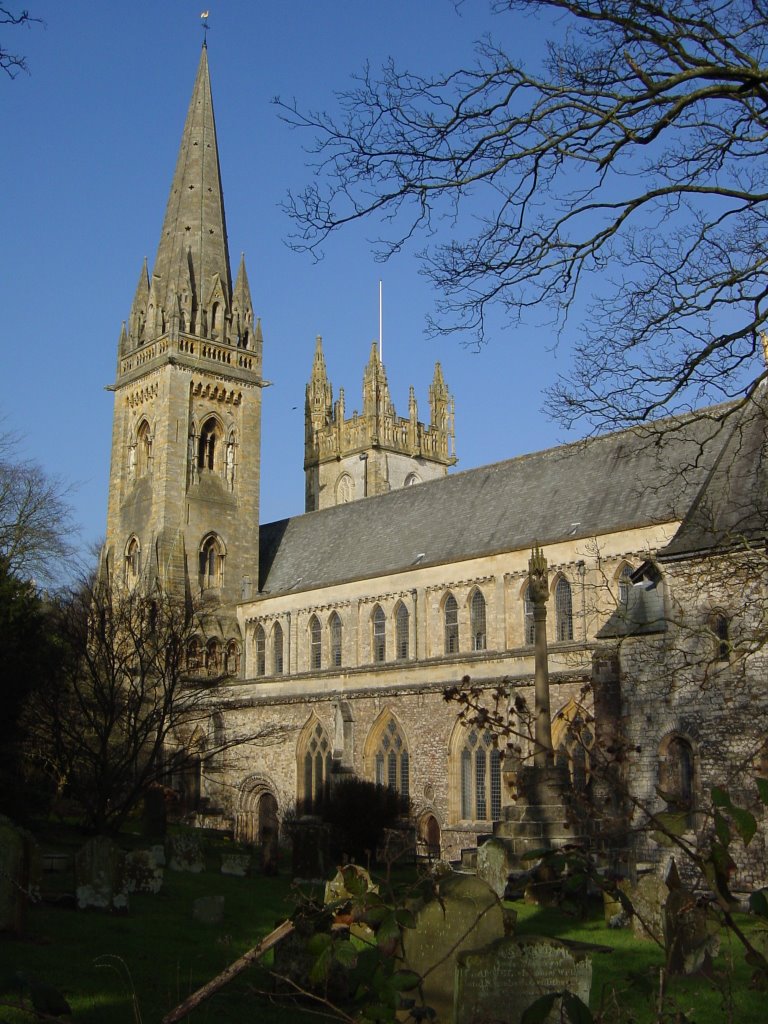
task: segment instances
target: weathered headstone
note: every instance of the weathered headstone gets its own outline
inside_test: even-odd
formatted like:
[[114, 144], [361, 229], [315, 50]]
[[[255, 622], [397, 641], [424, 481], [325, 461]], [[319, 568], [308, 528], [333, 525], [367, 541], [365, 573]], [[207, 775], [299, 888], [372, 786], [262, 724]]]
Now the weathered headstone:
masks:
[[718, 953], [720, 944], [719, 932], [720, 926], [714, 915], [704, 906], [699, 906], [693, 893], [680, 886], [669, 891], [664, 910], [663, 926], [668, 968], [671, 974], [694, 974]]
[[172, 870], [183, 872], [201, 873], [205, 866], [201, 841], [199, 836], [193, 833], [182, 833], [168, 838], [169, 866]]
[[126, 888], [130, 892], [153, 894], [159, 893], [163, 885], [164, 873], [163, 867], [157, 863], [151, 850], [137, 850], [127, 854], [125, 860], [125, 876]]
[[40, 858], [37, 846], [32, 836], [27, 832], [14, 826], [8, 818], [0, 817], [0, 932], [9, 931], [18, 934], [23, 932], [28, 904], [39, 898]]
[[414, 906], [415, 929], [405, 929], [403, 936], [404, 958], [406, 966], [424, 977], [423, 992], [425, 1004], [434, 1009], [441, 1024], [450, 1024], [453, 1006], [454, 974], [458, 954], [464, 950], [478, 949], [503, 936], [510, 926], [510, 922], [494, 892], [487, 883], [473, 875], [450, 874], [437, 883], [438, 896]]
[[156, 844], [149, 848], [155, 862], [158, 867], [164, 867], [166, 864], [166, 855], [165, 846], [162, 844]]
[[[585, 952], [575, 952], [554, 938], [532, 936], [517, 938], [510, 936], [499, 939], [482, 949], [464, 951], [459, 955], [456, 970], [454, 1024], [478, 1024], [489, 1021], [499, 1024], [519, 1024], [525, 1010], [539, 997], [555, 992], [570, 991], [588, 1005], [592, 975], [592, 962]], [[546, 1022], [554, 1024], [562, 1019], [557, 1002]]]
[[509, 844], [500, 838], [491, 838], [477, 848], [477, 875], [489, 884], [499, 898], [503, 900], [510, 874], [519, 863], [512, 853]]
[[221, 874], [242, 877], [246, 877], [250, 872], [252, 858], [250, 854], [222, 854]]
[[669, 891], [665, 882], [656, 875], [648, 875], [641, 878], [635, 886], [628, 881], [621, 882], [620, 886], [630, 899], [634, 910], [631, 920], [633, 935], [637, 938], [659, 942], [663, 942], [663, 910]]
[[116, 911], [127, 911], [129, 904], [128, 892], [124, 875], [125, 855], [108, 837], [98, 836], [88, 842], [78, 852], [75, 858], [76, 901], [79, 909], [95, 908]]
[[193, 903], [193, 915], [195, 919], [201, 923], [212, 925], [219, 924], [223, 921], [224, 911], [224, 896], [220, 895], [215, 895], [197, 898]]

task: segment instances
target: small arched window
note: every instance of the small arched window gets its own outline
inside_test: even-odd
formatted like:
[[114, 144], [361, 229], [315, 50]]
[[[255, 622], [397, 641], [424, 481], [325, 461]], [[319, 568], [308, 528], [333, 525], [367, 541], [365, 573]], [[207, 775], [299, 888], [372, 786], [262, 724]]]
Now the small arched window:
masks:
[[240, 646], [237, 640], [232, 639], [228, 642], [225, 657], [225, 670], [228, 675], [233, 676], [238, 676], [240, 671]]
[[470, 606], [471, 629], [472, 643], [472, 650], [476, 651], [485, 650], [487, 646], [486, 625], [486, 603], [483, 594], [479, 589], [475, 589], [472, 595]]
[[402, 661], [407, 660], [409, 656], [409, 612], [404, 604], [400, 602], [397, 607], [395, 615], [396, 647], [396, 659]]
[[693, 748], [688, 740], [681, 736], [675, 735], [663, 742], [660, 749], [659, 770], [659, 792], [670, 808], [676, 811], [685, 812], [690, 821], [694, 810], [696, 789], [695, 782], [695, 764]]
[[216, 638], [211, 638], [208, 642], [206, 648], [206, 668], [208, 676], [217, 676], [221, 674], [222, 666], [222, 653], [220, 641]]
[[283, 674], [284, 668], [284, 653], [283, 649], [284, 641], [284, 636], [282, 627], [278, 621], [274, 626], [272, 639], [273, 643], [273, 671], [275, 675]]
[[569, 582], [562, 576], [558, 581], [555, 591], [555, 633], [557, 641], [568, 641], [573, 640], [572, 590]]
[[202, 543], [199, 554], [199, 572], [201, 589], [207, 589], [216, 588], [222, 586], [224, 556], [222, 544], [217, 536], [211, 534]]
[[130, 539], [126, 548], [125, 557], [125, 565], [126, 577], [129, 582], [135, 582], [139, 577], [141, 569], [141, 552], [138, 540], [135, 536]]
[[384, 728], [381, 730], [374, 755], [374, 780], [377, 784], [387, 786], [405, 797], [409, 796], [410, 771], [408, 746], [400, 727], [393, 717], [389, 717]]
[[263, 627], [260, 623], [256, 628], [254, 635], [255, 673], [256, 676], [264, 676], [266, 673], [266, 645], [265, 632]]
[[524, 643], [529, 646], [533, 645], [535, 641], [534, 603], [531, 598], [529, 586], [526, 586], [523, 599], [524, 609]]
[[320, 622], [316, 615], [313, 614], [310, 620], [309, 625], [310, 655], [310, 668], [316, 670], [322, 668], [322, 630]]
[[331, 665], [337, 668], [342, 666], [342, 625], [340, 617], [337, 612], [333, 612], [329, 621], [330, 644], [331, 650]]
[[716, 612], [711, 616], [710, 623], [710, 627], [715, 639], [715, 660], [722, 662], [729, 662], [731, 653], [730, 624], [727, 616], [721, 612]]
[[188, 671], [193, 674], [197, 673], [202, 667], [203, 660], [201, 640], [195, 636], [190, 639], [187, 646], [186, 659]]
[[378, 604], [374, 610], [372, 618], [373, 648], [373, 660], [376, 662], [384, 662], [386, 659], [386, 617], [382, 608]]
[[212, 471], [218, 468], [219, 446], [221, 430], [215, 417], [211, 417], [202, 425], [198, 442], [198, 468]]
[[444, 608], [444, 623], [445, 653], [450, 654], [457, 653], [459, 649], [458, 605], [454, 596], [449, 593], [445, 601]]
[[136, 475], [139, 477], [146, 475], [150, 472], [152, 455], [152, 437], [149, 425], [147, 421], [143, 420], [138, 429], [136, 441]]
[[630, 595], [633, 584], [632, 580], [633, 568], [626, 563], [622, 569], [618, 579], [618, 593], [619, 605], [621, 609], [628, 609]]
[[460, 815], [463, 820], [499, 820], [501, 816], [501, 763], [500, 752], [494, 744], [490, 730], [480, 730], [474, 726], [467, 731], [463, 745], [460, 751]]
[[336, 503], [341, 504], [348, 503], [354, 500], [354, 496], [355, 486], [352, 477], [348, 474], [344, 472], [339, 479], [336, 486]]

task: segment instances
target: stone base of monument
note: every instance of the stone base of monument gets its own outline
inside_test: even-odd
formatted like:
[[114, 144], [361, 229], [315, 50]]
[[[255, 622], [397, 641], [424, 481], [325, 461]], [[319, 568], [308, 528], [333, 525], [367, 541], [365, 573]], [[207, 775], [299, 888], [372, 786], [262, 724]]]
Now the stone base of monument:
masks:
[[583, 848], [587, 845], [584, 823], [579, 820], [570, 799], [571, 785], [567, 770], [564, 766], [525, 766], [518, 770], [516, 778], [516, 800], [503, 808], [503, 819], [494, 825], [494, 837], [478, 848], [477, 873], [491, 885], [500, 897], [504, 895], [510, 876], [518, 882], [519, 896], [525, 891], [526, 898], [538, 902], [549, 902], [554, 898], [553, 889], [559, 888], [559, 882], [547, 874], [546, 865], [540, 865], [529, 856], [537, 851], [551, 851], [572, 847]]

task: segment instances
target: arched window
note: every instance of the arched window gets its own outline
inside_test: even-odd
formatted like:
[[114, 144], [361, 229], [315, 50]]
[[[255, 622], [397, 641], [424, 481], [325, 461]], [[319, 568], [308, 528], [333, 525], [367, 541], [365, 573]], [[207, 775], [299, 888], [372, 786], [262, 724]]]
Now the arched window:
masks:
[[555, 633], [557, 641], [568, 641], [573, 640], [573, 622], [571, 586], [565, 578], [561, 577], [558, 581], [555, 591]]
[[273, 671], [275, 675], [283, 674], [284, 668], [284, 655], [283, 651], [284, 637], [282, 627], [278, 621], [274, 626], [272, 639], [273, 645]]
[[464, 820], [499, 820], [501, 816], [501, 760], [500, 753], [493, 741], [493, 736], [490, 730], [480, 730], [474, 726], [464, 731], [463, 742], [459, 752], [460, 772], [460, 817]]
[[486, 629], [486, 603], [483, 594], [479, 589], [475, 589], [471, 597], [470, 607], [472, 650], [476, 651], [485, 650], [487, 646]]
[[222, 586], [224, 554], [222, 545], [217, 535], [209, 535], [202, 543], [199, 554], [199, 572], [201, 589], [216, 588]]
[[263, 627], [260, 623], [256, 628], [254, 635], [255, 673], [256, 676], [264, 676], [266, 673], [266, 645], [265, 632]]
[[633, 585], [632, 580], [633, 569], [630, 565], [625, 564], [622, 569], [618, 579], [618, 593], [619, 605], [621, 609], [627, 609], [629, 602], [630, 593]]
[[333, 612], [329, 620], [329, 624], [331, 655], [331, 665], [337, 668], [342, 666], [342, 624], [338, 613]]
[[302, 731], [297, 747], [297, 753], [299, 789], [299, 805], [303, 813], [315, 813], [321, 809], [329, 793], [332, 764], [331, 746], [326, 731], [318, 720], [313, 716]]
[[352, 478], [349, 474], [345, 473], [337, 480], [336, 491], [336, 504], [350, 503], [354, 498], [354, 494], [355, 486]]
[[313, 614], [310, 620], [309, 625], [310, 655], [310, 668], [314, 670], [322, 668], [322, 630], [320, 622], [316, 615]]
[[421, 479], [417, 473], [411, 471], [406, 477], [404, 482], [404, 486], [407, 487], [416, 485], [420, 483]]
[[240, 646], [237, 640], [232, 639], [228, 642], [225, 657], [225, 670], [228, 675], [233, 676], [238, 676], [240, 669]]
[[533, 645], [535, 641], [534, 603], [531, 598], [529, 586], [526, 586], [523, 599], [524, 607], [524, 641], [526, 645]]
[[386, 617], [384, 612], [378, 604], [374, 610], [372, 618], [373, 660], [376, 662], [384, 662], [386, 659]]
[[378, 785], [385, 785], [397, 791], [404, 797], [409, 797], [410, 772], [408, 746], [400, 727], [393, 716], [387, 716], [375, 739], [373, 754], [374, 780]]
[[459, 649], [458, 610], [458, 605], [453, 595], [449, 593], [445, 601], [444, 612], [445, 654], [457, 653]]
[[190, 639], [187, 646], [187, 655], [186, 659], [188, 671], [193, 674], [197, 673], [202, 667], [203, 660], [201, 640], [195, 636]]
[[729, 620], [726, 615], [721, 612], [715, 612], [710, 619], [710, 627], [715, 639], [715, 660], [723, 662], [729, 662], [731, 653], [730, 626]]
[[202, 425], [198, 442], [198, 468], [203, 469], [214, 470], [219, 468], [218, 464], [221, 433], [220, 427], [215, 417], [210, 417]]
[[206, 668], [208, 676], [216, 676], [221, 674], [222, 666], [222, 654], [220, 641], [216, 638], [211, 638], [206, 645]]
[[213, 302], [211, 310], [211, 323], [210, 325], [212, 334], [218, 330], [219, 326], [219, 316], [220, 304], [217, 302]]
[[409, 656], [409, 612], [404, 604], [400, 602], [397, 607], [395, 614], [396, 650], [396, 660], [407, 660]]
[[149, 473], [151, 467], [152, 447], [152, 437], [149, 425], [147, 421], [143, 420], [139, 427], [137, 432], [136, 449], [136, 473], [137, 477], [143, 476]]
[[134, 582], [138, 579], [141, 569], [141, 554], [138, 539], [134, 536], [129, 541], [125, 553], [125, 567], [126, 577], [129, 582]]
[[678, 735], [673, 735], [662, 742], [659, 751], [659, 792], [670, 808], [676, 811], [686, 812], [690, 820], [695, 806], [695, 765], [693, 748], [688, 740]]

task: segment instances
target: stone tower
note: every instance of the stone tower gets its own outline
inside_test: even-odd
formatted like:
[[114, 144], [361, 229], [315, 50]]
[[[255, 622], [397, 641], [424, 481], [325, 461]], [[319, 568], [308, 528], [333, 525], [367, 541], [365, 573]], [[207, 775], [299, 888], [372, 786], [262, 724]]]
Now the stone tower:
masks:
[[128, 321], [120, 332], [115, 396], [106, 549], [110, 570], [116, 577], [158, 579], [187, 588], [187, 593], [211, 606], [230, 606], [257, 588], [262, 344], [260, 325], [254, 318], [244, 258], [232, 286], [206, 46], [202, 50], [152, 274], [143, 265]]
[[430, 389], [430, 422], [428, 426], [419, 421], [414, 389], [410, 388], [408, 418], [399, 417], [390, 398], [385, 368], [380, 358], [377, 343], [372, 343], [371, 354], [363, 375], [363, 411], [345, 419], [345, 391], [340, 388], [338, 400], [334, 403], [322, 347], [322, 339], [318, 336], [311, 377], [306, 390], [305, 417], [305, 511], [313, 511], [443, 476], [456, 461], [454, 450], [453, 403], [438, 362]]

